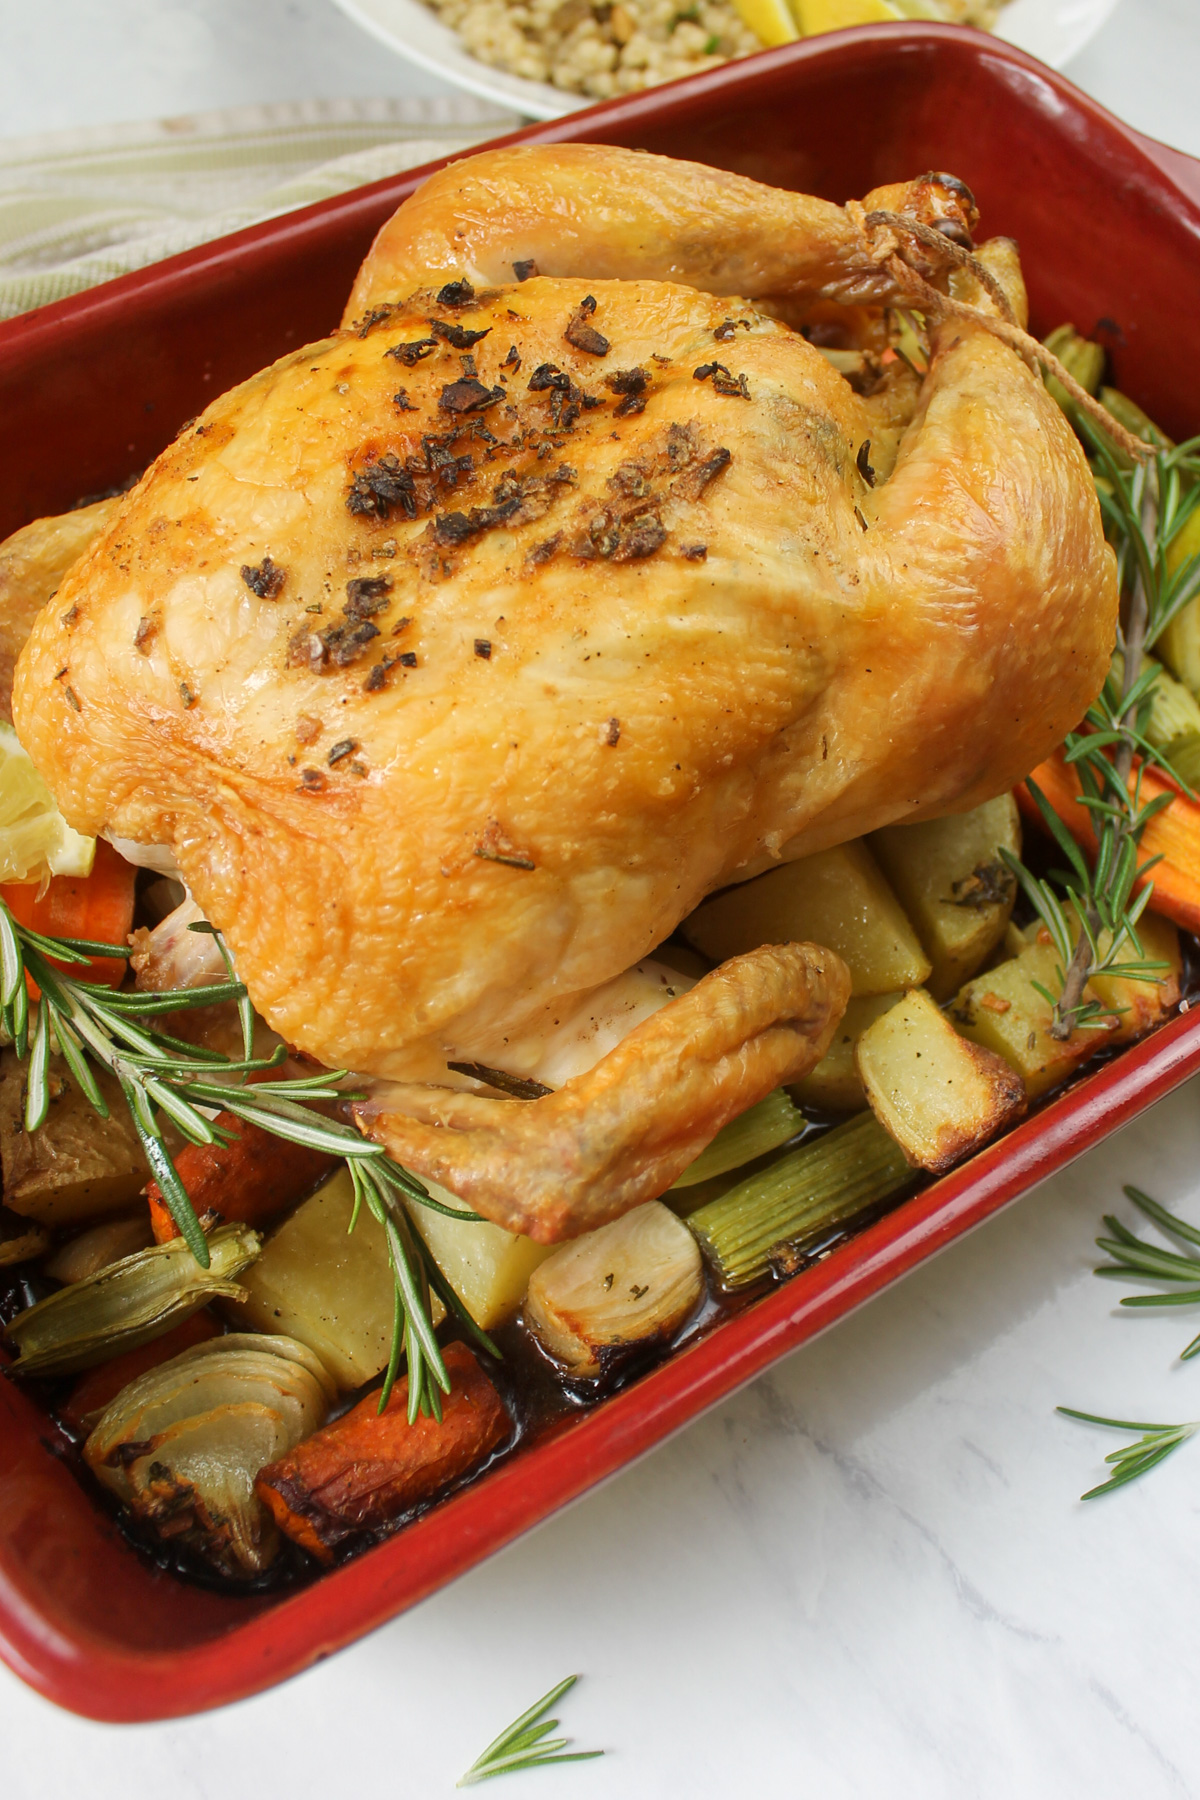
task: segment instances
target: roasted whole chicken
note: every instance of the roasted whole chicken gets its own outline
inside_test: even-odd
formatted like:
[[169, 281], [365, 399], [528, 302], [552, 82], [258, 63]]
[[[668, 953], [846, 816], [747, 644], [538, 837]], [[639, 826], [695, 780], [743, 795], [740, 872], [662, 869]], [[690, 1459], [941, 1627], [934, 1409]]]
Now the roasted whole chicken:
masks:
[[[969, 253], [976, 221], [971, 195], [951, 177], [927, 176], [840, 207], [702, 167], [622, 150], [576, 145], [487, 152], [439, 172], [385, 225], [359, 274], [341, 331], [286, 358], [211, 404], [118, 504], [37, 620], [17, 666], [12, 708], [20, 736], [76, 829], [168, 848], [272, 1028], [321, 1062], [386, 1078], [359, 1121], [402, 1159], [502, 1223], [544, 1239], [572, 1235], [662, 1191], [727, 1118], [820, 1059], [849, 990], [839, 959], [814, 945], [772, 946], [719, 968], [639, 1026], [594, 1066], [538, 1100], [508, 1099], [446, 1073], [455, 1060], [535, 1075], [546, 1036], [658, 943], [711, 890], [888, 823], [969, 808], [1011, 786], [1059, 743], [1101, 688], [1114, 631], [1118, 585], [1082, 450], [1036, 374], [1010, 345], [1026, 309], [1014, 247], [1000, 239]], [[883, 308], [910, 303], [912, 281], [954, 303], [932, 321], [928, 372], [870, 344]], [[862, 351], [823, 352], [840, 318], [861, 330]]]

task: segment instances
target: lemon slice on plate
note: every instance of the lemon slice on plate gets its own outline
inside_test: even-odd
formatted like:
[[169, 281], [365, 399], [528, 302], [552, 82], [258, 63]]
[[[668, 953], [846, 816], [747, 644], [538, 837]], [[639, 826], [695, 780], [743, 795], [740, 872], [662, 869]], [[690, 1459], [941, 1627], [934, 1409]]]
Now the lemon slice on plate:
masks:
[[68, 826], [57, 807], [52, 794], [19, 741], [12, 726], [0, 720], [0, 882], [36, 880], [46, 875], [87, 876], [92, 870], [96, 840], [81, 835]]
[[905, 16], [898, 6], [887, 0], [792, 0], [795, 16], [803, 35], [808, 36], [853, 26], [901, 20]]
[[735, 0], [736, 9], [743, 21], [757, 36], [765, 47], [774, 47], [794, 41], [800, 36], [788, 0]]

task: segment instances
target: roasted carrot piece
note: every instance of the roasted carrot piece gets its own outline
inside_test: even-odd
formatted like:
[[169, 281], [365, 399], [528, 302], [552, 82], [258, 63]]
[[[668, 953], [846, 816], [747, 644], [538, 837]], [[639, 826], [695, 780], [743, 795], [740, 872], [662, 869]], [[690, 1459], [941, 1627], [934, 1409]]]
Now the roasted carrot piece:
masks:
[[[113, 944], [124, 944], [132, 926], [136, 869], [103, 839], [97, 841], [92, 873], [85, 877], [53, 876], [41, 896], [35, 883], [7, 883], [0, 886], [0, 893], [18, 923], [50, 936], [88, 939]], [[82, 964], [53, 964], [68, 974], [117, 987], [125, 976], [127, 962], [113, 958], [93, 958], [86, 973]], [[30, 993], [36, 998], [37, 987], [30, 981]]]
[[[1150, 820], [1141, 839], [1141, 863], [1159, 854], [1163, 858], [1145, 877], [1154, 884], [1150, 907], [1192, 933], [1200, 933], [1200, 808], [1151, 767], [1140, 770], [1142, 803], [1170, 793], [1173, 803]], [[1066, 764], [1060, 752], [1036, 768], [1030, 776], [1080, 846], [1094, 856], [1096, 841], [1087, 809], [1077, 802], [1082, 788], [1074, 766]], [[1015, 792], [1023, 813], [1044, 828], [1044, 821], [1024, 782]]]
[[[269, 1221], [312, 1189], [336, 1165], [337, 1158], [279, 1137], [223, 1111], [214, 1122], [217, 1127], [238, 1134], [230, 1146], [188, 1144], [175, 1158], [176, 1168], [197, 1216], [215, 1212], [223, 1222], [243, 1222], [258, 1226]], [[163, 1244], [180, 1234], [156, 1182], [144, 1189], [149, 1202], [154, 1240]]]
[[408, 1424], [408, 1378], [399, 1380], [383, 1413], [378, 1412], [378, 1393], [372, 1393], [340, 1419], [311, 1436], [258, 1474], [256, 1490], [282, 1530], [322, 1562], [331, 1563], [335, 1548], [348, 1537], [386, 1525], [472, 1469], [509, 1434], [510, 1422], [499, 1395], [471, 1351], [461, 1344], [451, 1344], [443, 1357], [453, 1387], [443, 1401], [442, 1422], [422, 1416]]
[[76, 1431], [88, 1430], [98, 1414], [103, 1411], [124, 1387], [141, 1375], [180, 1354], [190, 1347], [220, 1334], [220, 1325], [207, 1313], [202, 1311], [192, 1315], [158, 1339], [122, 1354], [84, 1374], [59, 1412], [62, 1422]]

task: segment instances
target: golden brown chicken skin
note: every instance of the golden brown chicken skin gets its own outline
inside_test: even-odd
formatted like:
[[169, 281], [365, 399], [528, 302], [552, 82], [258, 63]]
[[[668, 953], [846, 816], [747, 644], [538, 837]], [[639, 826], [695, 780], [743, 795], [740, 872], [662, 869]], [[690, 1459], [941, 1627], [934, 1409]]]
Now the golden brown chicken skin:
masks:
[[[281, 1034], [330, 1065], [437, 1083], [449, 1058], [505, 1066], [569, 998], [592, 990], [651, 950], [708, 891], [768, 865], [890, 822], [972, 806], [1009, 786], [1060, 742], [1101, 686], [1115, 623], [1116, 584], [1082, 451], [1037, 377], [979, 325], [943, 324], [911, 424], [898, 423], [893, 391], [865, 400], [800, 335], [746, 303], [675, 281], [553, 274], [475, 290], [465, 277], [403, 295], [403, 268], [360, 326], [289, 357], [219, 400], [162, 456], [42, 615], [18, 667], [13, 710], [20, 734], [76, 828], [171, 846], [206, 915], [225, 931], [257, 1006]], [[775, 973], [779, 1019], [803, 1012], [820, 971], [798, 959]], [[862, 246], [830, 281], [860, 298], [873, 266]], [[677, 205], [677, 243], [704, 213], [705, 170]], [[778, 197], [743, 182], [743, 229]], [[748, 1076], [722, 1112], [759, 1097]]]

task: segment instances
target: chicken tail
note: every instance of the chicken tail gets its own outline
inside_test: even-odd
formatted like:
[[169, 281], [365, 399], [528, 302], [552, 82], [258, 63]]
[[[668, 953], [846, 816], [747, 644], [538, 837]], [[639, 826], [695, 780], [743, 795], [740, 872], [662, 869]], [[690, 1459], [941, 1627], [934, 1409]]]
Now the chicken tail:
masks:
[[544, 1243], [573, 1238], [664, 1192], [725, 1124], [781, 1083], [799, 1079], [823, 1057], [850, 995], [850, 976], [841, 958], [819, 945], [769, 945], [728, 961], [636, 1028], [593, 1068], [540, 1099], [524, 1101], [411, 1084], [389, 1090], [386, 1100], [361, 1102], [353, 1109], [357, 1124], [409, 1169], [442, 1184], [492, 1221]]

